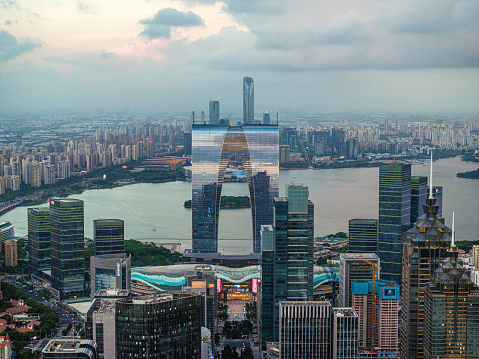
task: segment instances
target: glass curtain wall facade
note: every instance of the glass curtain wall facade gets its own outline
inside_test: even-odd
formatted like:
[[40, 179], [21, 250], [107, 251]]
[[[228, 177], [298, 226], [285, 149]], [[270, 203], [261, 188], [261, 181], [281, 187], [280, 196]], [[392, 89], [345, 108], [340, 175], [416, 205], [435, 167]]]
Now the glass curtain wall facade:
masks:
[[183, 358], [200, 359], [201, 333], [201, 316], [203, 312], [203, 300], [201, 295], [185, 292], [177, 292], [171, 293], [165, 292], [164, 294], [153, 296], [145, 296], [132, 299], [120, 300], [115, 303], [117, 359], [134, 358], [161, 359], [166, 358]]
[[216, 253], [218, 246], [218, 229], [221, 192], [227, 165], [233, 155], [237, 155], [241, 160], [245, 170], [251, 201], [254, 252], [258, 254], [261, 250], [260, 231], [262, 225], [273, 225], [273, 199], [279, 195], [279, 174], [278, 125], [248, 125], [238, 126], [216, 125], [193, 125], [192, 172], [192, 223], [193, 253]]
[[381, 272], [382, 279], [395, 281], [397, 283], [401, 283], [401, 271], [402, 243], [405, 239], [405, 233], [410, 229], [411, 203], [411, 165], [402, 163], [380, 165], [379, 176], [379, 222], [378, 245], [378, 254], [381, 259], [381, 263], [382, 267]]
[[243, 124], [254, 124], [254, 82], [253, 78], [247, 76], [243, 78]]
[[29, 260], [30, 272], [34, 274], [38, 271], [50, 270], [50, 252], [51, 248], [50, 243], [50, 208], [30, 208], [28, 211], [28, 225], [29, 251]]
[[349, 222], [349, 247], [348, 251], [352, 253], [377, 253], [378, 229], [378, 223], [377, 219], [351, 219]]
[[51, 259], [52, 281], [52, 287], [58, 291], [61, 298], [63, 298], [64, 294], [80, 292], [84, 292], [84, 205], [83, 201], [75, 199], [64, 198], [50, 200], [51, 245]]
[[424, 214], [423, 207], [426, 203], [427, 193], [428, 188], [427, 181], [428, 181], [427, 177], [415, 176], [411, 176], [411, 212], [410, 221], [411, 225], [415, 223], [418, 217], [422, 216]]
[[93, 221], [94, 227], [94, 235], [95, 251], [95, 255], [122, 253], [124, 252], [124, 221], [119, 219], [99, 219]]

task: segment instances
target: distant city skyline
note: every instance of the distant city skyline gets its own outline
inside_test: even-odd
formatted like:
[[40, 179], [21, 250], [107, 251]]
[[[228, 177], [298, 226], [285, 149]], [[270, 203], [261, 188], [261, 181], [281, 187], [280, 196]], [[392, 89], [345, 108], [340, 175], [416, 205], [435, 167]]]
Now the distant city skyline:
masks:
[[477, 47], [479, 20], [479, 4], [472, 0], [435, 2], [422, 0], [315, 2], [271, 1], [143, 0], [137, 3], [90, 0], [60, 3], [51, 0], [29, 3], [11, 0], [0, 2], [0, 109], [5, 110], [47, 110], [150, 109], [167, 112], [207, 111], [209, 97], [219, 101], [225, 115], [242, 116], [242, 77], [251, 76], [256, 82], [255, 117], [284, 110], [326, 113], [367, 111], [372, 112], [479, 113], [479, 73]]

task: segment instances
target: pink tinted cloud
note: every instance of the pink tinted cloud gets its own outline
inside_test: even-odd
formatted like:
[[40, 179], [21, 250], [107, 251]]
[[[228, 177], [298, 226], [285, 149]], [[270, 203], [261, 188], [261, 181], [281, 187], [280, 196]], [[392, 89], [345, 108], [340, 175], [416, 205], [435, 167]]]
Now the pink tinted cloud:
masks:
[[137, 40], [134, 42], [124, 43], [108, 51], [124, 58], [129, 58], [132, 60], [136, 59], [139, 60], [151, 60], [156, 63], [166, 63], [169, 59], [163, 52], [168, 46], [168, 41], [164, 39], [154, 39], [145, 42]]

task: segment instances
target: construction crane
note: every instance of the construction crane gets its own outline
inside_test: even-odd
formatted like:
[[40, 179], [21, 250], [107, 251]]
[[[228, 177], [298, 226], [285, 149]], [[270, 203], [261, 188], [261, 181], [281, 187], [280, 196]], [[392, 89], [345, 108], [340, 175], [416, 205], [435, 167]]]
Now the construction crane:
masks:
[[374, 267], [374, 269], [372, 275], [373, 288], [372, 299], [373, 306], [372, 315], [372, 346], [372, 350], [375, 351], [375, 342], [376, 320], [376, 316], [377, 300], [375, 288], [376, 274], [377, 270], [379, 272], [381, 268], [380, 266], [379, 266], [375, 263], [364, 258], [358, 257], [354, 257], [357, 259], [369, 264]]

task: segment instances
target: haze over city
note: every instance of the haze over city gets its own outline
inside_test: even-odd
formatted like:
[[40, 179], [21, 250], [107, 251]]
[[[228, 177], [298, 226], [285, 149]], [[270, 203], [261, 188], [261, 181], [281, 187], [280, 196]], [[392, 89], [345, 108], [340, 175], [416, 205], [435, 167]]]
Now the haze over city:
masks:
[[479, 17], [479, 3], [475, 1], [300, 1], [137, 1], [80, 1], [70, 2], [1, 0], [0, 5], [0, 109], [8, 110], [148, 109], [179, 112], [205, 109], [210, 97], [220, 101], [223, 114], [239, 115], [241, 111], [241, 78], [246, 75], [254, 77], [256, 85], [256, 111], [261, 112], [289, 110], [312, 112], [394, 111], [399, 112], [478, 113], [479, 77], [477, 48]]

